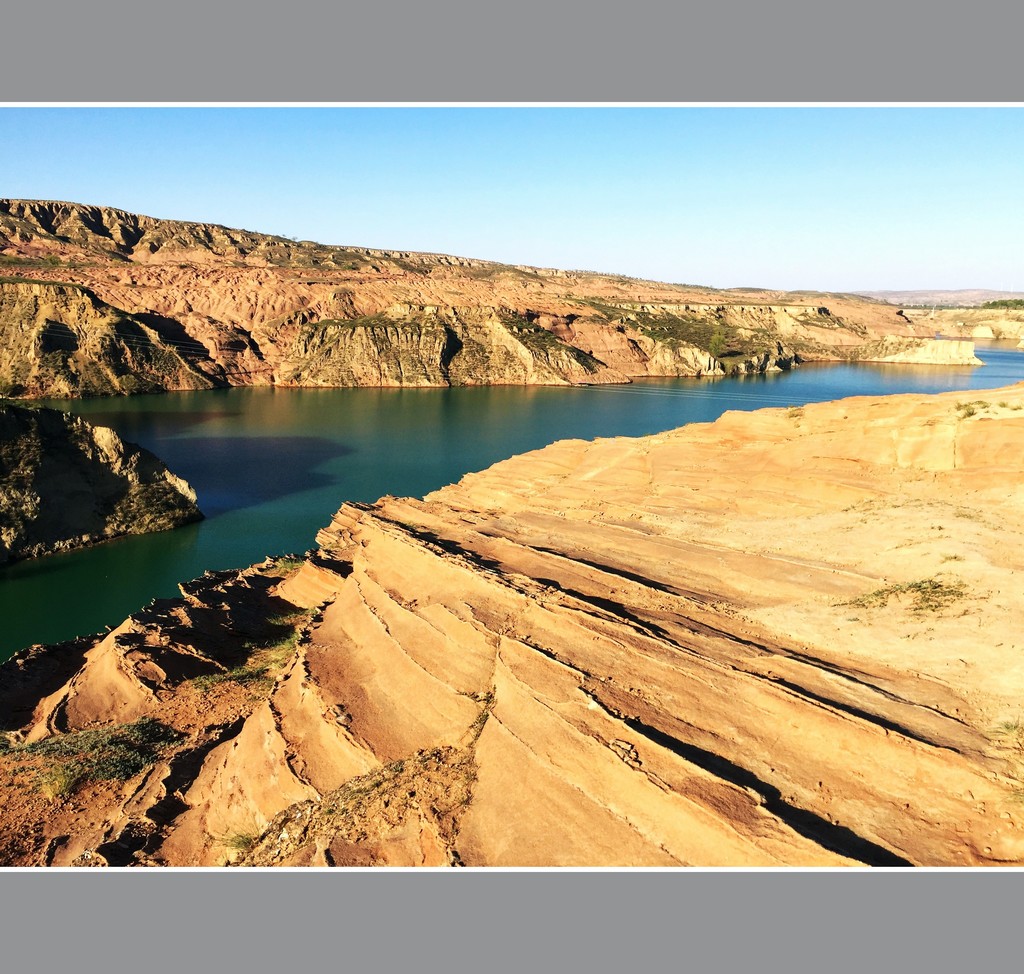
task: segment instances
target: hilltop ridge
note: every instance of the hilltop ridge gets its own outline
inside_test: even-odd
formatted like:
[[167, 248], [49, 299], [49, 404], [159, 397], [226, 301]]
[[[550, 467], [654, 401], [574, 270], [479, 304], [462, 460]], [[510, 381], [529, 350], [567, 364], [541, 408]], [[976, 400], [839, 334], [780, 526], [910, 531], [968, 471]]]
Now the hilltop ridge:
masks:
[[[511, 265], [441, 254], [328, 245], [206, 223], [158, 219], [109, 207], [54, 201], [0, 200], [0, 338], [0, 391], [15, 396], [97, 395], [231, 385], [348, 386], [605, 383], [645, 376], [700, 376], [788, 369], [803, 360], [871, 360], [910, 352], [909, 360], [928, 359], [931, 330], [879, 302], [845, 295], [713, 288], [646, 281], [619, 275]], [[130, 334], [114, 327], [97, 343], [88, 319], [68, 320], [55, 290], [70, 285], [88, 288], [107, 317], [131, 322]], [[120, 364], [136, 352], [136, 358], [167, 363], [165, 368], [142, 367], [143, 390]], [[55, 323], [64, 327], [67, 341], [55, 348], [43, 332]], [[30, 349], [47, 346], [47, 369], [36, 369]], [[965, 347], [962, 363], [977, 362]]]
[[883, 290], [852, 292], [859, 295], [898, 305], [976, 307], [986, 302], [994, 300], [1020, 297], [1020, 292], [975, 288], [956, 289]]

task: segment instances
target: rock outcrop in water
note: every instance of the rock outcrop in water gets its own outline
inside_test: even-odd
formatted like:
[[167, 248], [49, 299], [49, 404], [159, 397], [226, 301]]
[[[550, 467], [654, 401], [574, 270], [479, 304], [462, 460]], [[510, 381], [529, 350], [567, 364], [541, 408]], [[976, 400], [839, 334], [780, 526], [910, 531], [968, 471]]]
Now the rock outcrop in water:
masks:
[[71, 549], [123, 535], [164, 530], [202, 518], [193, 489], [147, 450], [122, 441], [115, 432], [53, 409], [22, 407], [0, 402], [0, 563]]
[[308, 555], [210, 575], [183, 586], [181, 599], [157, 601], [105, 636], [23, 653], [0, 669], [0, 705], [8, 752], [0, 757], [0, 861], [7, 865], [783, 865], [1024, 865], [1022, 693], [1024, 384], [979, 397], [910, 395], [725, 414], [719, 421], [643, 438], [566, 441], [498, 464], [419, 500], [386, 497], [372, 505], [344, 504]]
[[452, 256], [324, 245], [206, 224], [161, 220], [104, 207], [49, 201], [0, 200], [0, 270], [11, 274], [0, 282], [0, 383], [14, 396], [75, 396], [234, 385], [369, 386], [626, 382], [632, 377], [743, 373], [788, 368], [802, 360], [845, 360], [891, 333], [912, 344], [933, 333], [882, 303], [848, 295], [713, 289], [640, 280], [614, 275], [506, 265]]

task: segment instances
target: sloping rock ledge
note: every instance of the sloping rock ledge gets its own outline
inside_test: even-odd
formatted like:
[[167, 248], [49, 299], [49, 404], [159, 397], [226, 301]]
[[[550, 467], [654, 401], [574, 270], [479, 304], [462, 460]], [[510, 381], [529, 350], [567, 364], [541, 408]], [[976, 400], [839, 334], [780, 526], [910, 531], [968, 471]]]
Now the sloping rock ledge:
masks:
[[[182, 599], [153, 604], [104, 637], [22, 654], [0, 670], [0, 711], [7, 723], [7, 753], [0, 756], [3, 821], [0, 860], [9, 865], [221, 865], [622, 866], [1021, 865], [1024, 860], [1024, 726], [1022, 722], [1024, 519], [1024, 383], [968, 402], [956, 394], [862, 399], [745, 413], [647, 438], [568, 441], [496, 465], [420, 500], [385, 497], [373, 505], [344, 504], [308, 555], [207, 576], [182, 587]], [[153, 745], [119, 777], [98, 758], [115, 732]], [[74, 756], [78, 740], [89, 740], [93, 763]]]

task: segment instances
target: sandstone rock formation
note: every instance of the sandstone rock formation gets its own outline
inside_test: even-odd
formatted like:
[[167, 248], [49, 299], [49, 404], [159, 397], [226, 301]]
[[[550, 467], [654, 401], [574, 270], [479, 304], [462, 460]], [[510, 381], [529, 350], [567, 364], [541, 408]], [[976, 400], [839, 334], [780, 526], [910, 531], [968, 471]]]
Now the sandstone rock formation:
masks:
[[11, 396], [56, 398], [206, 388], [224, 384], [222, 367], [214, 364], [203, 346], [168, 336], [180, 330], [175, 325], [163, 323], [151, 315], [148, 322], [104, 303], [87, 288], [75, 285], [0, 278], [0, 393]]
[[1024, 311], [1011, 308], [950, 308], [934, 310], [910, 309], [906, 313], [911, 320], [930, 327], [932, 331], [948, 336], [981, 339], [999, 339], [1024, 338]]
[[200, 519], [195, 493], [185, 481], [171, 473], [151, 452], [121, 440], [111, 429], [93, 426], [81, 419], [50, 408], [25, 408], [0, 402], [0, 562], [66, 550], [124, 535], [163, 530]]
[[889, 333], [912, 342], [932, 333], [891, 306], [855, 296], [749, 290], [724, 291], [594, 273], [507, 265], [443, 255], [331, 246], [212, 225], [156, 219], [106, 207], [47, 201], [0, 200], [0, 271], [12, 275], [0, 280], [0, 385], [20, 396], [65, 396], [235, 385], [426, 385], [623, 382], [634, 376], [704, 375], [789, 368], [803, 359], [843, 360]]
[[859, 361], [881, 363], [904, 364], [920, 364], [950, 366], [975, 366], [983, 363], [975, 354], [974, 341], [950, 339], [906, 339], [888, 335], [881, 342], [865, 347], [858, 356]]
[[1024, 383], [969, 402], [954, 394], [863, 399], [725, 415], [717, 421], [640, 439], [569, 440], [504, 462], [419, 500], [386, 497], [372, 505], [344, 504], [308, 555], [204, 576], [101, 637], [23, 653], [0, 669], [0, 708], [8, 751], [0, 757], [0, 861], [6, 864], [341, 865], [972, 865], [1024, 863], [1024, 732], [1021, 719], [1024, 540]]

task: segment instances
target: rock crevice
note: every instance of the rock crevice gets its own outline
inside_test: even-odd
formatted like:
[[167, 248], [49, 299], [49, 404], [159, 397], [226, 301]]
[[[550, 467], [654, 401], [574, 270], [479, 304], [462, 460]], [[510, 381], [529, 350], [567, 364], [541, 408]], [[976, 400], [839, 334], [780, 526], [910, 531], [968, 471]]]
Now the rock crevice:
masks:
[[[568, 441], [501, 463], [419, 500], [396, 498], [342, 506], [309, 555], [211, 575], [182, 587], [184, 598], [155, 604], [100, 640], [23, 654], [0, 669], [8, 741], [0, 764], [24, 770], [1, 779], [5, 829], [0, 856], [6, 864], [329, 865], [975, 865], [1024, 862], [1018, 793], [1024, 785], [1019, 718], [1021, 601], [1012, 577], [1024, 569], [1024, 512], [1018, 497], [1024, 441], [1024, 386], [1016, 386], [965, 413], [954, 394], [863, 399], [744, 413], [639, 440]], [[158, 720], [175, 731], [152, 770], [121, 781], [79, 776], [66, 794], [44, 798], [43, 784], [60, 779], [46, 754], [71, 753], [76, 737], [141, 721]]]

